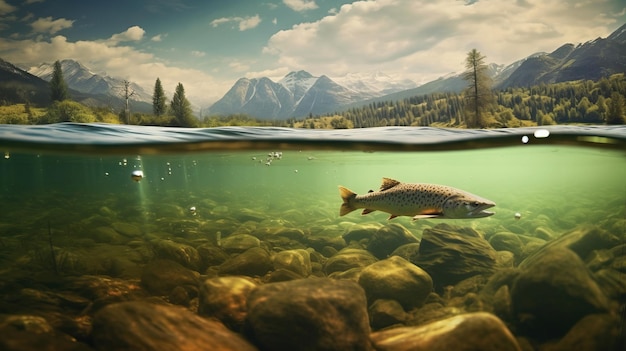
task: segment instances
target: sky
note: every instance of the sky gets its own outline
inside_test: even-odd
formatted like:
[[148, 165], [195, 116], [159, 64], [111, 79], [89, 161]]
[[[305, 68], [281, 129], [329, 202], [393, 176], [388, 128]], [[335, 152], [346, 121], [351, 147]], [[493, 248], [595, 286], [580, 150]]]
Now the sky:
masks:
[[182, 83], [188, 99], [196, 106], [204, 107], [221, 98], [239, 78], [271, 77], [275, 82], [292, 71], [305, 70], [316, 76], [340, 77], [346, 74], [382, 72], [398, 78], [407, 78], [421, 84], [453, 72], [463, 72], [466, 53], [476, 47], [490, 63], [509, 64], [537, 52], [551, 52], [566, 43], [581, 43], [608, 35], [626, 22], [626, 3], [622, 0], [382, 0], [360, 1], [333, 0], [131, 0], [88, 1], [84, 0], [0, 0], [0, 58], [24, 68], [65, 59], [75, 59], [93, 71], [135, 82], [151, 94], [157, 77], [161, 80], [167, 96], [171, 97], [177, 83]]

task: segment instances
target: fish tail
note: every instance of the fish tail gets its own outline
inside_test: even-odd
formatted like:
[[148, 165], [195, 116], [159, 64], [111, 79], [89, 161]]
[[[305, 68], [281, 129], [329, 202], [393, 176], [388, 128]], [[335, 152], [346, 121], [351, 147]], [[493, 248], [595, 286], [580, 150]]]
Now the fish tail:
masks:
[[346, 188], [342, 186], [339, 186], [340, 195], [343, 201], [343, 202], [340, 208], [340, 216], [343, 216], [357, 209], [352, 203], [353, 199], [355, 199], [357, 194]]

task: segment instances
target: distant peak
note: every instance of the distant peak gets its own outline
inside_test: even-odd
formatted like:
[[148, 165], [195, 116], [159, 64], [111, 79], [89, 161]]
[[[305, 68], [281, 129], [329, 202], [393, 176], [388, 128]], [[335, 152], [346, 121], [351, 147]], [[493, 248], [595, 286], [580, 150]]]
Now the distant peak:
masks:
[[303, 70], [299, 70], [301, 71], [293, 71], [289, 73], [284, 77], [286, 78], [290, 77], [293, 78], [304, 79], [313, 78], [314, 76], [308, 72]]

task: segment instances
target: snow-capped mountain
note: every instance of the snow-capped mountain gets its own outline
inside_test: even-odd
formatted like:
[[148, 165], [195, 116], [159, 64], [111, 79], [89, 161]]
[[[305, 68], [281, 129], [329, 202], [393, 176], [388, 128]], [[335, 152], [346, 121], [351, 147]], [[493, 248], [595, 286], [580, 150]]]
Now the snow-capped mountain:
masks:
[[346, 105], [416, 86], [415, 82], [405, 79], [399, 80], [379, 72], [367, 75], [360, 75], [354, 74], [334, 79], [324, 75], [317, 77], [303, 70], [295, 72], [291, 72], [276, 83], [268, 78], [241, 78], [235, 84], [223, 97], [210, 107], [210, 113], [226, 115], [244, 113], [258, 118], [269, 119], [296, 117], [301, 117], [311, 114], [322, 114], [334, 111]]
[[334, 77], [333, 80], [337, 83], [349, 89], [363, 93], [367, 93], [375, 97], [389, 94], [400, 91], [411, 89], [417, 87], [417, 84], [413, 81], [409, 79], [396, 78], [382, 72], [365, 73], [349, 73], [341, 77]]
[[[115, 78], [105, 75], [96, 74], [80, 63], [74, 60], [65, 59], [61, 61], [61, 65], [64, 78], [69, 87], [78, 91], [91, 94], [100, 94], [118, 97], [122, 95], [124, 84], [122, 79]], [[53, 71], [54, 63], [43, 63], [38, 66], [31, 67], [28, 72], [45, 80], [50, 81]], [[130, 88], [135, 92], [131, 100], [147, 102], [151, 102], [151, 95], [145, 92], [143, 88], [136, 84], [131, 82]]]
[[296, 104], [298, 104], [304, 96], [309, 89], [315, 84], [319, 77], [315, 77], [309, 73], [305, 71], [301, 70], [302, 71], [292, 72], [288, 74], [277, 83], [282, 85], [293, 94], [293, 97]]

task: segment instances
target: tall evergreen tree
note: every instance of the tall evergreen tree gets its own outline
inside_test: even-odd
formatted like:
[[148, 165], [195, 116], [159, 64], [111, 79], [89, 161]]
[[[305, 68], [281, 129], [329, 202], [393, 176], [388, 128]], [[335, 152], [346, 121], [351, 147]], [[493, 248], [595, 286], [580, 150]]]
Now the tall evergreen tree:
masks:
[[54, 64], [52, 77], [49, 84], [51, 91], [51, 97], [52, 101], [61, 101], [69, 99], [68, 89], [67, 85], [64, 79], [61, 65], [60, 61], [56, 60]]
[[463, 74], [463, 79], [469, 82], [469, 84], [465, 92], [467, 112], [466, 122], [467, 128], [483, 128], [487, 126], [486, 119], [484, 113], [488, 106], [492, 103], [493, 99], [491, 88], [491, 80], [487, 73], [487, 66], [484, 61], [486, 57], [473, 48], [467, 55], [466, 62], [466, 67], [467, 71]]
[[191, 105], [185, 96], [185, 92], [182, 83], [178, 83], [174, 94], [171, 101], [171, 109], [174, 119], [172, 123], [176, 126], [187, 127], [193, 127], [197, 126], [197, 122], [192, 114]]
[[611, 95], [611, 100], [608, 109], [606, 121], [607, 124], [622, 124], [626, 123], [626, 119], [624, 117], [624, 106], [623, 98], [621, 94], [617, 92], [613, 92]]
[[155, 83], [153, 97], [152, 95], [153, 107], [153, 111], [154, 115], [158, 117], [166, 113], [166, 99], [164, 91], [161, 82], [159, 78], [157, 78]]

